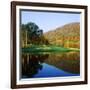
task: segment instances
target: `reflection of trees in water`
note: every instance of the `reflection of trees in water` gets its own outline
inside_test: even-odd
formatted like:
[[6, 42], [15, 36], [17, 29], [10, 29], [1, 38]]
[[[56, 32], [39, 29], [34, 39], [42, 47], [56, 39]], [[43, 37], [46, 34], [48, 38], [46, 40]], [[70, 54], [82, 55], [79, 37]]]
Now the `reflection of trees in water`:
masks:
[[80, 52], [67, 52], [69, 53], [64, 53], [54, 54], [50, 54], [47, 60], [45, 61], [46, 63], [54, 66], [67, 72], [74, 73], [80, 73]]
[[22, 54], [22, 76], [20, 77], [24, 76], [29, 77], [29, 78], [34, 76], [34, 75], [38, 73], [38, 71], [42, 69], [43, 68], [42, 64], [44, 61], [48, 56], [49, 55], [40, 55], [26, 54]]
[[29, 78], [30, 78], [34, 77], [34, 75], [38, 74], [38, 71], [43, 69], [43, 67], [42, 63], [44, 63], [44, 62], [55, 67], [59, 69], [61, 69], [67, 72], [78, 74], [80, 73], [80, 52], [69, 52], [65, 53], [58, 53], [54, 54], [52, 53], [44, 54], [46, 53], [42, 54], [36, 54], [38, 55], [32, 54], [22, 54], [22, 77], [26, 76], [24, 77]]

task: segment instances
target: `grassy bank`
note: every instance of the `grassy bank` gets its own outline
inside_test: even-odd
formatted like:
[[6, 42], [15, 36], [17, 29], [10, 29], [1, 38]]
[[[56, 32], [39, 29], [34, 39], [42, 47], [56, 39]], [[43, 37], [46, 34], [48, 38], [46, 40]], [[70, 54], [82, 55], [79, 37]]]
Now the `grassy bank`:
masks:
[[79, 51], [79, 49], [73, 48], [67, 48], [56, 46], [52, 45], [54, 46], [48, 45], [33, 45], [29, 47], [26, 47], [22, 48], [22, 52], [64, 52], [75, 51]]

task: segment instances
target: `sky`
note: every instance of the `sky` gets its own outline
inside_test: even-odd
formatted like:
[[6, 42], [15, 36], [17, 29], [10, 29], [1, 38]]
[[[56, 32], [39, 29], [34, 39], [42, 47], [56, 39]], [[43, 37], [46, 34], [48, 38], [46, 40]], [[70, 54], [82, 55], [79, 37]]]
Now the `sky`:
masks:
[[58, 27], [60, 27], [66, 24], [74, 22], [80, 22], [80, 14], [78, 13], [64, 13], [60, 12], [62, 13], [58, 12], [60, 13], [52, 12], [41, 12], [37, 11], [39, 12], [35, 11], [21, 11], [21, 23], [23, 24], [27, 24], [29, 22], [33, 22], [39, 26], [39, 28], [43, 30], [43, 32], [47, 32], [54, 29]]

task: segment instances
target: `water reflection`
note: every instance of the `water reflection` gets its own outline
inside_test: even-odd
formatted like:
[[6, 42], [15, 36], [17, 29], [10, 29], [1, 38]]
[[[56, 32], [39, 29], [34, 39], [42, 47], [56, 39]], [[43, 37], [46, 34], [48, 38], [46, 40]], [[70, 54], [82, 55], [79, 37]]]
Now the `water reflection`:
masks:
[[67, 72], [78, 74], [80, 73], [80, 53], [78, 52], [70, 52], [66, 53], [62, 53], [54, 54], [49, 54], [49, 57], [47, 58], [46, 63], [47, 63], [54, 66]]
[[[34, 75], [36, 75], [40, 72], [38, 71], [42, 71], [44, 66], [43, 62], [44, 63], [46, 63], [46, 64], [54, 67], [60, 69], [58, 70], [62, 70], [69, 73], [74, 74], [79, 74], [80, 72], [80, 52], [69, 52], [65, 53], [67, 52], [63, 53], [47, 53], [43, 52], [45, 53], [34, 54], [36, 53], [32, 54], [34, 53], [26, 53], [22, 54], [22, 61], [21, 59], [22, 65], [22, 73], [21, 77], [26, 78], [31, 78], [36, 76]], [[54, 72], [54, 69], [53, 70]]]
[[43, 68], [42, 64], [44, 61], [48, 56], [49, 55], [39, 55], [27, 54], [23, 53], [25, 54], [22, 54], [22, 77], [26, 77], [24, 76], [31, 78], [29, 77], [34, 77], [34, 75], [38, 73], [38, 71], [42, 69]]

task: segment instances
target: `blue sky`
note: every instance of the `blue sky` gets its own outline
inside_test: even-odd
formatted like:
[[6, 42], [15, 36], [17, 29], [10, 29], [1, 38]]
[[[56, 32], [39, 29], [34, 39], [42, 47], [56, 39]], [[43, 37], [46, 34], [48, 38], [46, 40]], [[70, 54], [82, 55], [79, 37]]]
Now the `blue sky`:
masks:
[[36, 23], [39, 27], [41, 29], [45, 32], [50, 31], [48, 30], [52, 30], [56, 28], [64, 25], [69, 23], [76, 22], [80, 22], [80, 14], [72, 13], [74, 14], [70, 13], [62, 13], [48, 12], [43, 12], [29, 11], [21, 11], [21, 23], [24, 24], [29, 23], [27, 22], [32, 22]]

